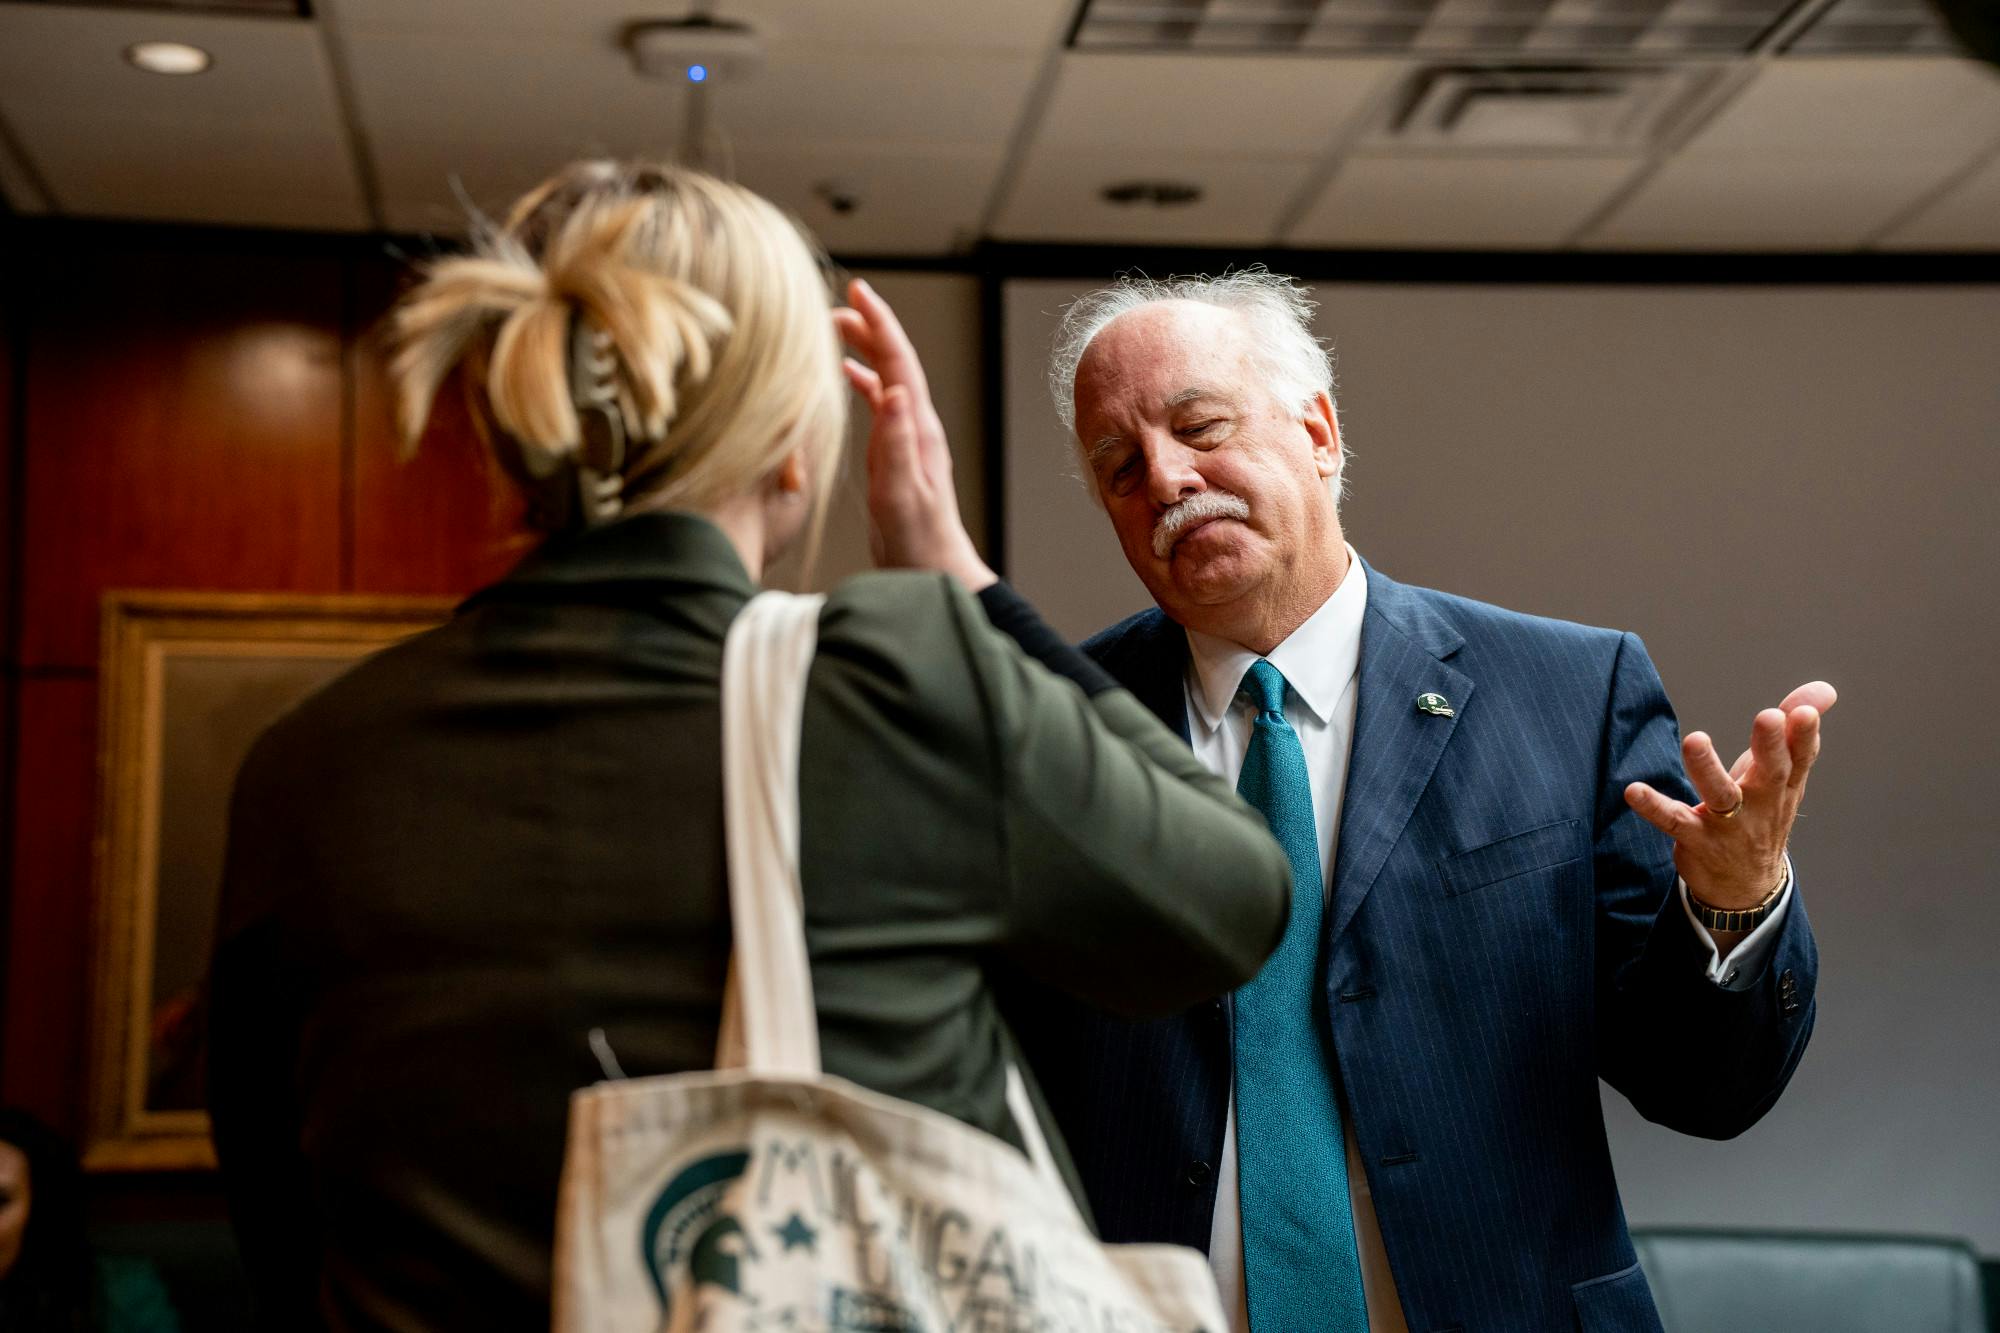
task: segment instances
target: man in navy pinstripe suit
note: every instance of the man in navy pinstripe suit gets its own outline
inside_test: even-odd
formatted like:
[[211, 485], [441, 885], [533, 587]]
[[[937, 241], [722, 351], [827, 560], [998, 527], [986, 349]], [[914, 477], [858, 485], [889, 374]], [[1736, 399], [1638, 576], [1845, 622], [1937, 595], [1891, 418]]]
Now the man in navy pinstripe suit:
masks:
[[[1813, 1021], [1817, 955], [1785, 847], [1833, 690], [1816, 681], [1755, 718], [1750, 749], [1729, 769], [1700, 732], [1685, 741], [1645, 649], [1633, 635], [1538, 619], [1391, 581], [1346, 545], [1338, 516], [1343, 454], [1326, 351], [1310, 336], [1310, 302], [1291, 280], [1253, 270], [1218, 279], [1122, 283], [1073, 305], [1057, 338], [1056, 400], [1129, 561], [1160, 606], [1093, 637], [1087, 650], [1193, 744], [1210, 769], [1233, 777], [1266, 725], [1304, 760], [1287, 819], [1307, 831], [1294, 882], [1323, 889], [1297, 1003], [1314, 1014], [1305, 1038], [1245, 1033], [1243, 995], [1159, 1023], [1120, 1022], [1043, 995], [1023, 996], [1012, 1017], [1075, 1157], [1105, 1239], [1179, 1241], [1208, 1251], [1236, 1327], [1360, 1330], [1651, 1330], [1660, 1325], [1625, 1227], [1597, 1096], [1601, 1077], [1657, 1122], [1706, 1138], [1741, 1134], [1774, 1103], [1803, 1052]], [[1303, 1125], [1272, 1080], [1330, 1082], [1323, 1125]], [[1283, 689], [1256, 705], [1239, 692], [1253, 668]]]

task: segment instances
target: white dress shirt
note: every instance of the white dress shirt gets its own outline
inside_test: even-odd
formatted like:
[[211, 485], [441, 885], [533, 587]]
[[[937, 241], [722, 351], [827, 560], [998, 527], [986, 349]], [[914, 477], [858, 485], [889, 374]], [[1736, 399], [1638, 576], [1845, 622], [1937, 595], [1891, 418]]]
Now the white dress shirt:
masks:
[[[1309, 774], [1323, 885], [1329, 899], [1357, 707], [1361, 632], [1367, 601], [1366, 569], [1349, 546], [1349, 571], [1330, 599], [1267, 656], [1289, 683], [1283, 713], [1299, 738]], [[1237, 696], [1241, 682], [1259, 655], [1226, 640], [1188, 630], [1189, 664], [1185, 685], [1192, 747], [1206, 768], [1234, 783], [1238, 779], [1253, 729], [1255, 707]], [[1351, 1206], [1371, 1333], [1407, 1333], [1347, 1107], [1342, 1109]], [[1232, 1087], [1221, 1158], [1217, 1166], [1217, 1194], [1211, 1229], [1210, 1260], [1233, 1330], [1249, 1333], [1243, 1263], [1235, 1105]], [[1739, 978], [1757, 976], [1790, 899], [1790, 865], [1787, 861], [1786, 893], [1766, 920], [1725, 954], [1687, 908], [1685, 883], [1681, 885], [1682, 902], [1697, 933], [1709, 946], [1708, 975], [1716, 984], [1733, 989]]]

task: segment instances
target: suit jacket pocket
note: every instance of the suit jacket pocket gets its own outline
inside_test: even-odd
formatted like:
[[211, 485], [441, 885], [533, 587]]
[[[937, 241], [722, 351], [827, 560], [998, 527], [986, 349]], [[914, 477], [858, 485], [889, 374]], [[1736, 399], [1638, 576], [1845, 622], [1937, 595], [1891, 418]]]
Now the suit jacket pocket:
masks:
[[1453, 897], [1513, 878], [1582, 859], [1586, 852], [1577, 819], [1554, 822], [1499, 839], [1443, 860], [1441, 864], [1446, 896]]
[[1615, 1273], [1576, 1283], [1571, 1287], [1577, 1322], [1576, 1327], [1584, 1333], [1664, 1333], [1645, 1276], [1638, 1263], [1634, 1264]]

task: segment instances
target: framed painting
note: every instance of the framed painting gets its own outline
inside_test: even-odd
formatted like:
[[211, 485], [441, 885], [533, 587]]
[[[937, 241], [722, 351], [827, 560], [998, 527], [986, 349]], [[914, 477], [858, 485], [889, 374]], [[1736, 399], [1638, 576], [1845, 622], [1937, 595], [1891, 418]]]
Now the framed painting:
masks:
[[202, 1169], [215, 1165], [204, 1104], [203, 989], [210, 959], [232, 783], [253, 741], [272, 721], [363, 657], [449, 617], [451, 602], [437, 599], [162, 592], [107, 593], [103, 606], [99, 747], [100, 810], [96, 854], [86, 1167], [96, 1170]]

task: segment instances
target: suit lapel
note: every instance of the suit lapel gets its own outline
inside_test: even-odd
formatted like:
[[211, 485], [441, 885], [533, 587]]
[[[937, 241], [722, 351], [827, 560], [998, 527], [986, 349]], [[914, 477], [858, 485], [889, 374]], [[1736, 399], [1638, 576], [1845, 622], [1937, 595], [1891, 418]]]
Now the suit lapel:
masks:
[[[1428, 785], [1443, 750], [1463, 716], [1473, 692], [1473, 681], [1444, 661], [1464, 643], [1461, 636], [1416, 592], [1367, 568], [1369, 601], [1363, 622], [1356, 717], [1335, 867], [1333, 903], [1328, 940], [1338, 938], [1369, 893]], [[1421, 711], [1415, 701], [1426, 692], [1443, 695], [1456, 715], [1447, 717]]]
[[1081, 647], [1185, 741], [1190, 741], [1190, 727], [1187, 713], [1185, 683], [1188, 648], [1185, 630], [1155, 608], [1135, 616], [1089, 639]]

